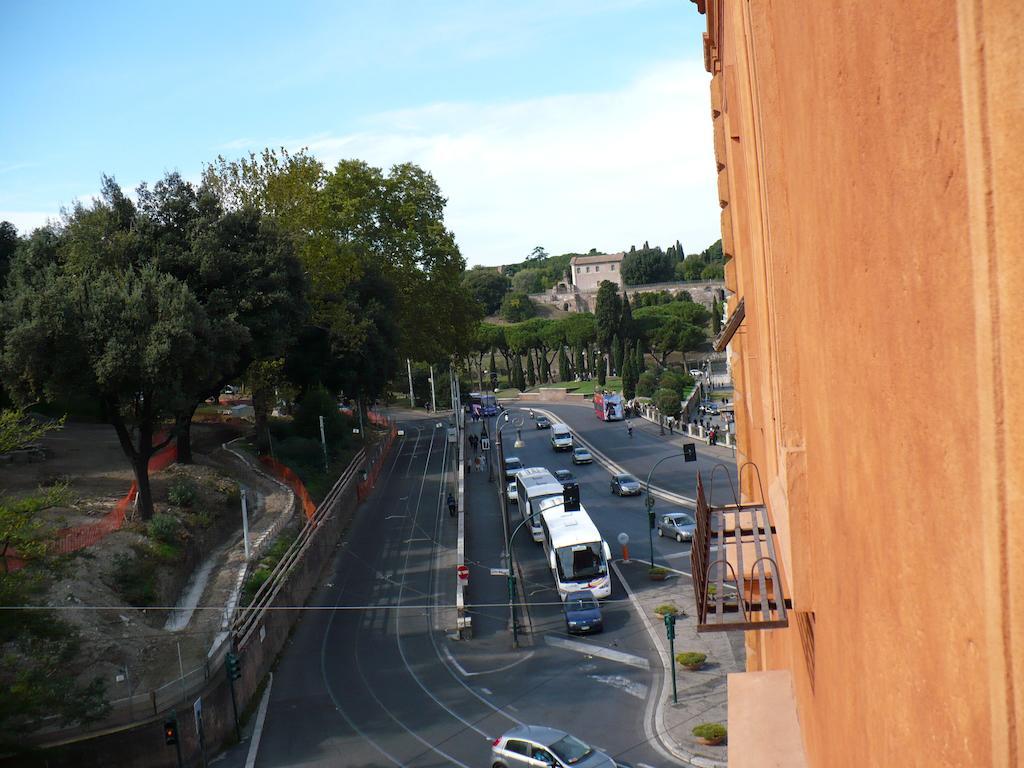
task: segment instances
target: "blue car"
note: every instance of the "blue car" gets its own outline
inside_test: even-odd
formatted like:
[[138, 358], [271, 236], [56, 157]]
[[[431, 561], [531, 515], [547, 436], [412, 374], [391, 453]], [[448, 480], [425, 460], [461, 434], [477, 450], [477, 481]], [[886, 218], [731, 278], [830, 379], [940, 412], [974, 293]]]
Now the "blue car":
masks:
[[568, 634], [583, 634], [601, 632], [603, 628], [603, 621], [599, 603], [590, 590], [580, 590], [569, 594], [564, 601], [563, 607]]

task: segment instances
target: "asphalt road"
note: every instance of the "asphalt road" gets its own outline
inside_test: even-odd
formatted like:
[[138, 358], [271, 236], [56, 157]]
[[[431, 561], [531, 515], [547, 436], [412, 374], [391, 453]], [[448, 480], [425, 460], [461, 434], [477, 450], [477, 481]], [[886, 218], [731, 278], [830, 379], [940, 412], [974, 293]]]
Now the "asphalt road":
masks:
[[[563, 728], [637, 767], [674, 765], [645, 734], [645, 708], [654, 680], [649, 667], [654, 649], [618, 583], [605, 607], [607, 632], [582, 641], [566, 636], [558, 600], [534, 544], [525, 537], [515, 547], [528, 562], [525, 581], [534, 629], [521, 649], [513, 650], [507, 634], [496, 630], [477, 640], [451, 640], [441, 618], [453, 595], [450, 574], [437, 572], [442, 549], [454, 546], [454, 522], [444, 506], [445, 430], [434, 428], [435, 418], [408, 422], [371, 499], [364, 505], [330, 572], [310, 603], [321, 610], [305, 611], [276, 671], [254, 766], [489, 766], [490, 741], [516, 723], [537, 723]], [[609, 496], [606, 473], [596, 466], [580, 469], [584, 503], [607, 536], [623, 526], [640, 533], [643, 501]], [[545, 431], [528, 434], [527, 458], [554, 462]], [[475, 525], [499, 525], [496, 492], [490, 500], [482, 493]], [[249, 739], [224, 757], [224, 766], [244, 765]], [[659, 541], [659, 557], [678, 557], [686, 546]]]

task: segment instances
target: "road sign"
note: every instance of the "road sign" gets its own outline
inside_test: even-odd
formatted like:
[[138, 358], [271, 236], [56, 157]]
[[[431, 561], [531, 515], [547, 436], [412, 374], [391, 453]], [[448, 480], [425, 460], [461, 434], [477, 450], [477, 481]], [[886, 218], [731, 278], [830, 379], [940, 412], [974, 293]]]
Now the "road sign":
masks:
[[468, 566], [464, 565], [457, 565], [456, 569], [457, 571], [457, 577], [462, 586], [468, 585], [469, 575], [469, 571]]
[[697, 461], [695, 445], [694, 443], [687, 443], [683, 445], [684, 462], [692, 462]]
[[490, 568], [490, 575], [495, 576], [509, 577], [509, 568]]

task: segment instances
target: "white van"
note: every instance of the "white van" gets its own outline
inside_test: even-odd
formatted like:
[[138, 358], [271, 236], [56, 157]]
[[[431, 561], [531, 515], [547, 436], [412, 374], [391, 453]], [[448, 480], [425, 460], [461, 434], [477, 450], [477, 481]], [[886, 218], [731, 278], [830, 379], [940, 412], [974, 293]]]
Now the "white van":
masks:
[[553, 449], [557, 451], [571, 451], [573, 447], [573, 439], [569, 427], [565, 424], [560, 423], [551, 425], [551, 431], [550, 438]]

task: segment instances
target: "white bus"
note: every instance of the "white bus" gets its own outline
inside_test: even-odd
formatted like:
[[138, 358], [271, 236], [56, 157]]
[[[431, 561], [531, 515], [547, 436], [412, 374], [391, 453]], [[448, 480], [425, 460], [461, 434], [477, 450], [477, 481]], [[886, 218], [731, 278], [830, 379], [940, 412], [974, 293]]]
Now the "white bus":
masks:
[[572, 592], [588, 589], [599, 599], [609, 597], [611, 593], [611, 582], [609, 570], [611, 555], [609, 545], [602, 539], [599, 531], [582, 506], [578, 511], [566, 512], [563, 503], [555, 502], [542, 502], [541, 524], [546, 555], [560, 596], [564, 600]]
[[526, 525], [529, 529], [535, 542], [543, 541], [540, 517], [540, 502], [547, 499], [557, 499], [558, 503], [562, 503], [563, 485], [547, 469], [540, 467], [532, 467], [518, 471], [516, 478], [516, 484], [518, 505], [524, 520], [534, 516]]

